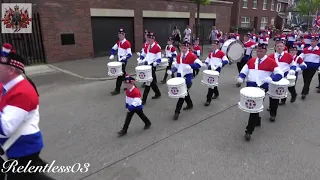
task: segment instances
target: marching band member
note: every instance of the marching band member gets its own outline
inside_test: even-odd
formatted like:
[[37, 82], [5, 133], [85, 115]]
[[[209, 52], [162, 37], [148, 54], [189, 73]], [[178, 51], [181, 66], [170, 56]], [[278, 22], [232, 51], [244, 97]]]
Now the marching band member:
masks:
[[220, 46], [219, 44], [219, 49], [221, 49], [225, 41], [229, 39], [227, 39], [227, 35], [225, 32], [223, 35], [219, 40]]
[[[202, 62], [197, 58], [197, 56], [190, 51], [189, 50], [190, 43], [186, 40], [181, 46], [181, 52], [177, 57], [177, 61], [174, 62], [172, 70], [167, 72], [170, 73], [168, 74], [177, 72], [177, 77], [180, 77], [185, 78], [188, 90], [191, 88], [192, 84], [193, 73], [193, 69], [198, 69], [202, 66]], [[189, 90], [188, 93], [186, 97], [184, 98], [179, 98], [179, 99], [176, 105], [175, 114], [173, 117], [174, 120], [178, 120], [181, 109], [185, 100], [186, 104], [187, 102], [187, 106], [182, 110], [189, 110], [193, 108], [193, 103], [190, 97]]]
[[297, 36], [295, 32], [294, 31], [293, 29], [289, 35], [288, 33], [287, 40], [287, 48], [288, 48], [294, 45], [294, 41], [295, 43], [297, 39]]
[[121, 62], [122, 62], [122, 69], [123, 75], [118, 77], [116, 81], [116, 87], [114, 91], [110, 93], [113, 95], [116, 95], [120, 93], [120, 90], [123, 79], [124, 81], [126, 71], [126, 67], [128, 59], [131, 58], [132, 54], [131, 49], [131, 45], [129, 41], [125, 38], [125, 33], [123, 29], [120, 29], [118, 33], [119, 41], [113, 46], [111, 52], [111, 56], [108, 58], [113, 61], [115, 52], [118, 50], [118, 61]]
[[127, 113], [124, 125], [122, 129], [118, 132], [119, 136], [123, 136], [127, 134], [127, 131], [130, 124], [132, 118], [135, 113], [138, 114], [138, 115], [145, 124], [144, 128], [145, 130], [150, 128], [151, 124], [151, 123], [148, 117], [144, 114], [143, 109], [140, 90], [135, 86], [135, 79], [132, 77], [126, 74], [125, 81], [127, 87], [126, 92], [126, 105]]
[[148, 65], [152, 66], [152, 75], [153, 79], [150, 85], [148, 85], [146, 84], [143, 95], [142, 102], [143, 106], [145, 104], [151, 87], [154, 92], [155, 92], [155, 96], [152, 97], [152, 99], [157, 99], [161, 97], [161, 93], [157, 85], [156, 68], [161, 61], [161, 48], [159, 44], [155, 41], [155, 38], [154, 33], [150, 32], [148, 34], [148, 44], [149, 46], [145, 48], [143, 52], [138, 60], [138, 63], [141, 64]]
[[297, 55], [299, 56], [302, 52], [305, 46], [305, 42], [303, 42], [303, 37], [300, 37], [294, 45], [296, 47], [297, 51]]
[[[296, 66], [292, 56], [288, 53], [284, 52], [284, 43], [282, 39], [278, 38], [277, 40], [276, 38], [276, 53], [269, 55], [268, 57], [273, 59], [277, 62], [280, 69], [284, 74], [283, 78], [284, 76], [285, 78], [288, 74], [291, 75], [295, 75], [296, 73]], [[294, 87], [288, 87], [288, 89], [291, 94], [292, 100], [295, 100], [297, 95], [297, 94]], [[286, 101], [286, 99], [281, 99], [279, 105], [284, 105]], [[290, 47], [292, 47], [291, 45]]]
[[[239, 75], [238, 82], [239, 84], [243, 83], [245, 78], [247, 78], [247, 87], [255, 87], [259, 86], [267, 91], [268, 89], [268, 84], [272, 81], [278, 81], [282, 79], [283, 73], [274, 59], [267, 57], [266, 53], [267, 53], [267, 44], [259, 44], [257, 48], [257, 58], [253, 58], [249, 60], [247, 64], [244, 66]], [[246, 132], [245, 137], [248, 142], [251, 138], [251, 136], [256, 126], [261, 126], [261, 118], [258, 113], [250, 113], [248, 124], [246, 128]], [[275, 117], [277, 111], [279, 100], [270, 98], [271, 109], [270, 113], [271, 117]], [[269, 120], [274, 121], [274, 118]]]
[[247, 34], [251, 34], [250, 39], [251, 41], [256, 43], [257, 41], [257, 37], [255, 33], [249, 33]]
[[[35, 89], [28, 79], [24, 78], [24, 64], [25, 60], [6, 45], [6, 46], [10, 51], [1, 52], [0, 71], [0, 82], [3, 86], [2, 87], [0, 106], [1, 111], [0, 114], [0, 132], [1, 136], [0, 141], [1, 147], [1, 151], [6, 151], [5, 154], [9, 160], [17, 160], [18, 164], [15, 168], [37, 166], [43, 169], [46, 164], [39, 156], [44, 146], [43, 139], [39, 126], [39, 97]], [[13, 171], [7, 172], [0, 172], [0, 179], [14, 180], [25, 179], [41, 179], [46, 180], [51, 178], [38, 171], [33, 172], [23, 171], [19, 172]], [[10, 138], [13, 142], [12, 146], [7, 150], [2, 148], [2, 146], [10, 141]], [[18, 140], [13, 138], [18, 134]], [[4, 166], [3, 162], [2, 160], [3, 168]]]
[[[148, 39], [147, 34], [148, 36], [148, 30], [145, 30], [144, 33], [145, 42], [143, 44], [142, 49], [139, 54], [138, 52], [137, 54], [139, 58], [146, 47], [147, 48], [149, 46], [148, 43]], [[143, 83], [141, 87], [144, 88], [145, 87], [145, 83]]]
[[[199, 46], [200, 42], [199, 43], [200, 39], [198, 38], [196, 38], [193, 46], [192, 47], [193, 53], [198, 57], [196, 58], [200, 59], [201, 49], [200, 44]], [[193, 76], [195, 77], [197, 74], [198, 76], [199, 70], [200, 69], [197, 69], [193, 70]]]
[[230, 33], [228, 39], [232, 39], [239, 40], [240, 38], [240, 36], [237, 32], [236, 30], [234, 33]]
[[320, 50], [318, 46], [317, 45], [319, 39], [317, 36], [313, 36], [315, 37], [312, 37], [311, 46], [307, 48], [306, 47], [300, 55], [300, 56], [304, 61], [307, 66], [307, 67], [303, 72], [304, 85], [302, 91], [301, 95], [303, 100], [305, 99], [309, 92], [310, 84], [312, 80], [313, 77], [317, 71], [320, 65], [320, 60], [319, 62], [320, 56]]
[[[205, 62], [208, 68], [208, 70], [212, 70], [217, 71], [220, 73], [223, 66], [229, 63], [229, 61], [223, 51], [219, 50], [219, 41], [213, 41], [212, 48], [212, 50], [209, 54]], [[212, 99], [216, 99], [219, 95], [219, 91], [217, 86], [216, 86], [212, 89], [213, 88], [208, 88], [207, 99], [205, 105], [205, 106], [209, 106], [211, 102]], [[214, 97], [213, 95], [214, 93]]]
[[262, 44], [268, 44], [269, 38], [270, 38], [265, 30], [264, 29], [261, 33], [259, 40], [259, 43]]
[[252, 58], [252, 52], [256, 45], [256, 43], [250, 40], [250, 38], [251, 34], [246, 34], [248, 35], [244, 36], [244, 41], [243, 41], [245, 49], [244, 48], [245, 54], [243, 58], [242, 58], [240, 62], [237, 63], [238, 70], [239, 74], [240, 72], [243, 67], [248, 61], [248, 60]]
[[[301, 57], [297, 55], [298, 48], [296, 47], [299, 45], [295, 44], [294, 43], [293, 47], [290, 47], [289, 52], [292, 57], [293, 57], [294, 63], [295, 63], [297, 67], [296, 66], [296, 70], [295, 77], [296, 75], [296, 80], [297, 82], [299, 72], [305, 70], [307, 66], [306, 65]], [[292, 103], [295, 102], [297, 95], [296, 91], [295, 86], [291, 87], [288, 87], [288, 89], [291, 94], [291, 98], [290, 102]], [[282, 100], [282, 101], [286, 102], [286, 98]]]
[[305, 47], [310, 47], [311, 46], [312, 34], [312, 28], [309, 28], [307, 33], [305, 33], [303, 37], [305, 39], [303, 40], [305, 43]]
[[[171, 70], [172, 63], [177, 60], [176, 59], [177, 54], [176, 49], [173, 45], [173, 41], [171, 37], [170, 38], [169, 36], [167, 44], [168, 42], [168, 44], [165, 49], [166, 57], [168, 58], [169, 62], [168, 66], [167, 66], [165, 74], [163, 80], [160, 82], [163, 84], [167, 83], [166, 82], [167, 77], [168, 75], [167, 71], [170, 70]], [[171, 74], [171, 77], [174, 78], [174, 74]]]

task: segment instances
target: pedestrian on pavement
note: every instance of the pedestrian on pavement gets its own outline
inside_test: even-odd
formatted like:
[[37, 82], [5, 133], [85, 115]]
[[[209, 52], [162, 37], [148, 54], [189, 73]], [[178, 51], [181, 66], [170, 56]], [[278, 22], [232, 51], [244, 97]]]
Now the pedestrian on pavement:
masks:
[[127, 74], [125, 78], [125, 82], [127, 90], [126, 91], [126, 105], [127, 113], [124, 125], [122, 129], [118, 132], [119, 136], [123, 136], [127, 134], [127, 131], [130, 124], [132, 118], [135, 113], [138, 114], [138, 115], [145, 124], [144, 128], [145, 130], [150, 128], [151, 124], [150, 120], [148, 118], [144, 113], [143, 111], [143, 107], [142, 103], [140, 90], [135, 86], [135, 79]]
[[[282, 79], [284, 73], [280, 69], [277, 63], [274, 59], [270, 58], [266, 55], [268, 44], [258, 44], [257, 51], [257, 58], [253, 58], [249, 60], [247, 64], [243, 67], [239, 75], [238, 79], [238, 83], [241, 84], [243, 83], [245, 78], [247, 78], [247, 87], [262, 87], [267, 93], [269, 84], [272, 81], [278, 81]], [[261, 118], [258, 113], [250, 113], [248, 124], [246, 128], [245, 134], [245, 138], [248, 142], [251, 138], [251, 136], [256, 126], [261, 126]], [[271, 97], [269, 98], [270, 104], [270, 117], [271, 115], [270, 122], [275, 119], [271, 118], [276, 116], [279, 100], [277, 99], [272, 99]]]
[[181, 33], [177, 26], [175, 26], [173, 32], [172, 30], [172, 35], [174, 43], [174, 45], [178, 50], [180, 53], [180, 49], [179, 45], [181, 40]]
[[[305, 99], [309, 92], [310, 85], [313, 77], [317, 71], [320, 66], [320, 49], [317, 45], [319, 40], [319, 37], [318, 36], [314, 36], [312, 37], [311, 46], [309, 47], [304, 49], [302, 53], [300, 55], [304, 61], [307, 66], [307, 67], [303, 72], [304, 85], [301, 94], [302, 96], [300, 97], [304, 100]], [[318, 92], [320, 92], [320, 87], [318, 87]]]
[[[23, 75], [24, 69], [24, 59], [16, 53], [9, 51], [5, 57], [2, 52], [0, 63], [0, 83], [3, 84], [0, 105], [0, 132], [1, 136], [0, 141], [1, 146], [0, 151], [0, 155], [2, 156], [1, 169], [3, 169], [5, 161], [9, 159], [10, 160], [18, 162], [18, 165], [14, 168], [19, 169], [32, 166], [43, 168], [47, 164], [39, 156], [40, 153], [44, 145], [41, 132], [39, 128], [39, 97], [35, 89]], [[0, 175], [0, 180], [29, 180], [40, 179], [45, 180], [53, 178], [48, 177], [40, 172], [32, 172], [28, 171], [19, 173], [15, 172], [10, 172], [3, 173], [1, 170]], [[10, 147], [7, 149], [1, 148], [3, 147]]]
[[111, 56], [108, 58], [111, 60], [115, 59], [114, 58], [115, 52], [118, 51], [118, 62], [121, 62], [122, 64], [122, 69], [123, 75], [118, 77], [116, 81], [116, 87], [114, 91], [110, 93], [113, 95], [116, 95], [120, 93], [120, 90], [122, 83], [124, 80], [126, 72], [126, 67], [128, 59], [132, 57], [131, 47], [131, 43], [125, 38], [125, 33], [123, 29], [120, 29], [118, 33], [119, 41], [113, 46], [111, 52]]

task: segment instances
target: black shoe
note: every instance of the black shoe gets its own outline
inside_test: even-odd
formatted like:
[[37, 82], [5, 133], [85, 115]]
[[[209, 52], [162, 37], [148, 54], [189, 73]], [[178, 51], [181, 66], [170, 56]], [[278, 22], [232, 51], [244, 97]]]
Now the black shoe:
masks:
[[187, 104], [187, 106], [182, 109], [185, 110], [189, 110], [193, 109], [193, 106], [188, 106]]
[[110, 95], [117, 95], [121, 93], [118, 91], [114, 91], [110, 93], [112, 94]]
[[302, 100], [305, 100], [306, 99], [306, 95], [302, 94], [301, 97]]
[[270, 107], [269, 108], [268, 106], [267, 111], [270, 111]]
[[119, 136], [123, 136], [127, 134], [127, 130], [122, 129], [122, 131], [121, 129], [118, 133]]
[[239, 83], [236, 84], [237, 87], [241, 87], [241, 84]]
[[173, 120], [178, 120], [179, 118], [179, 114], [177, 113], [175, 113], [174, 117], [173, 115]]
[[275, 122], [276, 117], [275, 116], [271, 116], [270, 118], [270, 122]]
[[158, 99], [162, 96], [160, 95], [156, 95], [151, 98], [153, 99]]
[[215, 95], [211, 98], [213, 99], [217, 99], [219, 96], [220, 95]]
[[162, 80], [161, 82], [162, 84], [166, 84], [166, 80]]
[[208, 101], [203, 105], [208, 106], [209, 106], [211, 102]]
[[251, 139], [251, 134], [247, 133], [245, 135], [245, 139], [246, 141], [250, 141]]
[[297, 100], [296, 99], [297, 95], [293, 95], [295, 96], [292, 96], [290, 102], [293, 103]]
[[150, 128], [151, 126], [151, 122], [150, 124], [146, 124], [144, 127], [144, 130], [146, 130]]
[[279, 106], [285, 105], [286, 103], [286, 101], [280, 101], [279, 104]]

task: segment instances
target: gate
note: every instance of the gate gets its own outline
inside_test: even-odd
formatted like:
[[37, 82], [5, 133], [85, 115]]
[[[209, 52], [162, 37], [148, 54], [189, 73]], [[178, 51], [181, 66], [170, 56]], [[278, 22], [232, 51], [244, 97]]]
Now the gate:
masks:
[[46, 59], [44, 49], [42, 36], [41, 29], [40, 18], [39, 13], [33, 13], [32, 20], [32, 33], [30, 34], [13, 34], [15, 33], [9, 34], [1, 34], [0, 44], [6, 43], [10, 43], [17, 52], [19, 54], [26, 60], [26, 65], [30, 65], [42, 63], [46, 63]]

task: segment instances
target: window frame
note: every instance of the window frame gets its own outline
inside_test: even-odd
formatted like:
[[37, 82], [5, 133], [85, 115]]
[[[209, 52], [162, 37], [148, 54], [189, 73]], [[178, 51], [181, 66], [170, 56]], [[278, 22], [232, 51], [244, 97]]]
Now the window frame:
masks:
[[[258, 5], [258, 0], [253, 0], [253, 9], [257, 9]], [[254, 7], [254, 5], [255, 5], [255, 6]]]
[[[242, 0], [242, 8], [248, 8], [248, 0]], [[244, 5], [245, 5], [245, 6], [244, 7]]]
[[271, 0], [271, 11], [274, 11], [275, 9], [275, 7], [274, 0]]
[[262, 8], [263, 10], [267, 10], [268, 0], [263, 0], [263, 7]]
[[269, 18], [267, 16], [263, 16], [262, 18], [261, 16], [260, 29], [265, 29], [265, 28], [268, 24], [268, 22]]
[[[241, 17], [240, 26], [245, 28], [247, 27], [250, 27], [251, 25], [251, 17], [249, 16], [241, 16], [240, 19]], [[246, 21], [241, 21], [244, 19]], [[246, 26], [243, 26], [244, 25]]]

